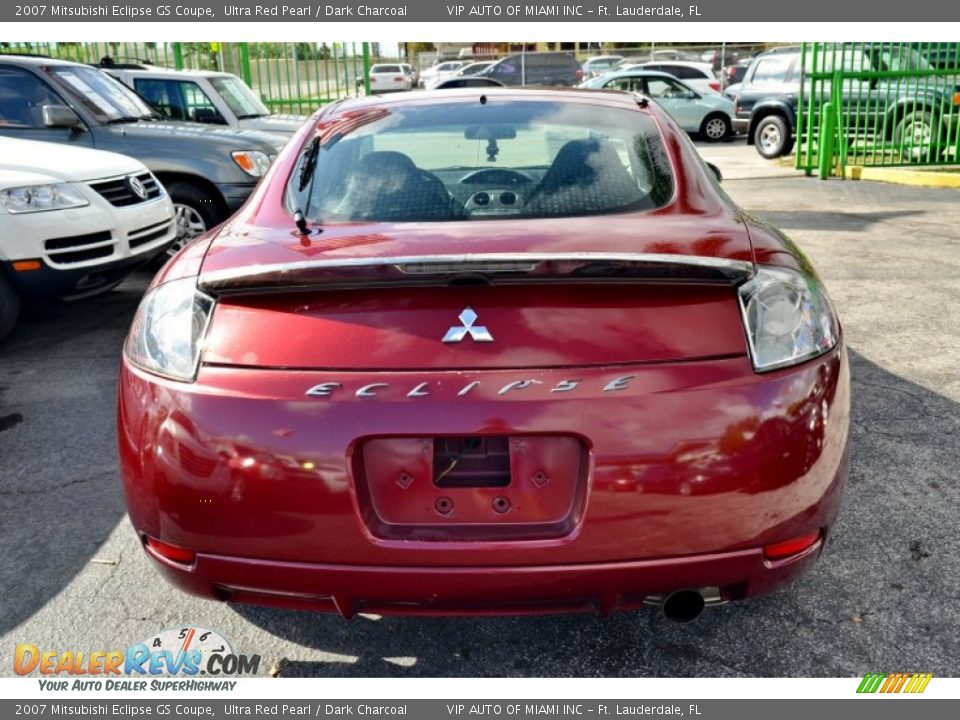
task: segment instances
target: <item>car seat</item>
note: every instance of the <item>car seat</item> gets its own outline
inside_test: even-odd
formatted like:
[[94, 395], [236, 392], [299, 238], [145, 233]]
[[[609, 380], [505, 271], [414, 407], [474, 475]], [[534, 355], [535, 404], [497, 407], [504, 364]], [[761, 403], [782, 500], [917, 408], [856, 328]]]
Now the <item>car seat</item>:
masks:
[[359, 160], [348, 181], [346, 191], [335, 212], [352, 220], [389, 221], [410, 221], [454, 219], [459, 216], [454, 201], [439, 178], [418, 168], [410, 158], [402, 153], [393, 151], [375, 151], [367, 154]]
[[563, 145], [541, 181], [531, 194], [524, 207], [524, 215], [557, 216], [611, 211], [640, 201], [646, 196], [625, 168], [616, 151], [608, 141], [595, 138], [572, 140]]

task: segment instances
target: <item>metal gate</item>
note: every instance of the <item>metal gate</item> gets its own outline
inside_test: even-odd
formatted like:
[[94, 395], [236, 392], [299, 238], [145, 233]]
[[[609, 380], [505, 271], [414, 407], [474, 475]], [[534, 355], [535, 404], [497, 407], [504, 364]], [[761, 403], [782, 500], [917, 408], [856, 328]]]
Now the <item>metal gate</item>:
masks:
[[826, 177], [832, 174], [844, 175], [847, 166], [913, 166], [960, 165], [960, 43], [803, 43], [801, 51], [802, 70], [797, 122], [797, 168]]
[[105, 62], [139, 64], [180, 69], [197, 69], [225, 71], [239, 76], [257, 92], [270, 111], [310, 114], [320, 106], [338, 99], [367, 94], [370, 60], [369, 43], [163, 43], [103, 42], [93, 43], [62, 42], [58, 43], [0, 43], [0, 52], [37, 54], [89, 64]]

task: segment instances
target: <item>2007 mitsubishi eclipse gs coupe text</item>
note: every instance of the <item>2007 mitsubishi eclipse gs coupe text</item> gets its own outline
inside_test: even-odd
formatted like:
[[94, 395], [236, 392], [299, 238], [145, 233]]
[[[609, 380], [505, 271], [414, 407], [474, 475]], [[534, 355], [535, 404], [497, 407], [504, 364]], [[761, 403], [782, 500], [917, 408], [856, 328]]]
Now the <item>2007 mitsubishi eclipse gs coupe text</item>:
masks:
[[125, 347], [119, 394], [119, 442], [123, 484], [133, 525], [164, 576], [188, 592], [224, 600], [341, 612], [475, 614], [624, 609], [659, 603], [669, 618], [690, 621], [706, 606], [769, 592], [811, 568], [834, 521], [848, 468], [849, 370], [838, 321], [818, 276], [792, 241], [733, 205], [676, 122], [642, 96], [614, 92], [468, 89], [346, 101], [322, 110], [298, 133], [237, 217], [185, 248], [155, 279], [137, 313]]

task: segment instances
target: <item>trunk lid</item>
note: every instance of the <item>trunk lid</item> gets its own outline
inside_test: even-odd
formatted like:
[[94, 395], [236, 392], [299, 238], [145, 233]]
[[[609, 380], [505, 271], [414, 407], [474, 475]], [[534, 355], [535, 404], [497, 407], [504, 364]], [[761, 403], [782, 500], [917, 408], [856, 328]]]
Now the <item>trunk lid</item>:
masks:
[[[648, 223], [633, 221], [629, 230], [613, 216], [584, 220], [438, 224], [348, 231], [342, 226], [302, 239], [285, 231], [246, 242], [229, 231], [213, 243], [199, 280], [201, 289], [219, 297], [202, 358], [208, 364], [295, 369], [387, 370], [542, 368], [664, 362], [741, 355], [747, 351], [734, 286], [752, 271], [750, 242], [742, 225], [693, 234], [690, 221], [667, 217]], [[597, 241], [597, 228], [606, 225], [604, 242]]]

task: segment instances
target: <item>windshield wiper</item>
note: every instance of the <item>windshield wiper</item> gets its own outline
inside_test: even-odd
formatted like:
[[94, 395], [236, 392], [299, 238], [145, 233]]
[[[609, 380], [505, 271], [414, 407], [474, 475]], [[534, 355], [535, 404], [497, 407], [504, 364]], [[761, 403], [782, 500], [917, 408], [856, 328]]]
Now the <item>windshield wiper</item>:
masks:
[[113, 118], [107, 121], [107, 124], [119, 124], [134, 123], [139, 121], [143, 119], [142, 116], [121, 116], [116, 118]]
[[271, 113], [249, 113], [245, 114], [236, 115], [238, 119], [252, 119], [265, 117], [269, 117]]
[[310, 144], [306, 151], [299, 175], [298, 190], [302, 192], [311, 181], [316, 167], [320, 146], [320, 138], [316, 135], [310, 142]]

